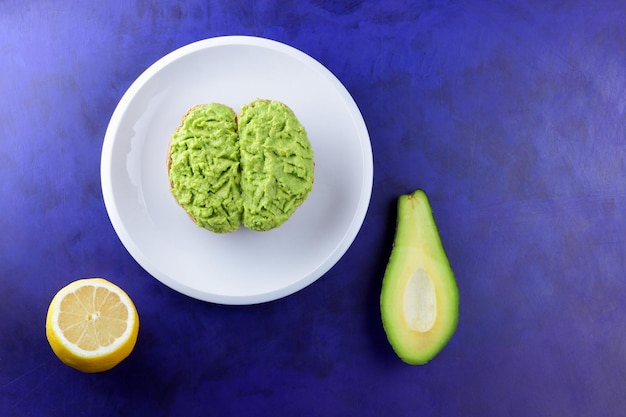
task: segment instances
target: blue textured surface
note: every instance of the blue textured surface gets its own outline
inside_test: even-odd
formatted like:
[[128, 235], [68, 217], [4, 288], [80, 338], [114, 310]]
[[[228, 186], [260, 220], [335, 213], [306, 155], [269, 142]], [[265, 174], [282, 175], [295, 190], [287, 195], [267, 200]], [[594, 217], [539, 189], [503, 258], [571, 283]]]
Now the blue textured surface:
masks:
[[[0, 416], [239, 416], [243, 415], [338, 416], [623, 416], [626, 409], [626, 84], [626, 6], [623, 1], [389, 2], [311, 0], [298, 2], [221, 0], [211, 2], [135, 1], [76, 2], [3, 0], [0, 4], [0, 332]], [[227, 34], [263, 36], [292, 45], [319, 60], [343, 82], [361, 109], [371, 135], [376, 170], [371, 206], [358, 239], [338, 264], [316, 283], [285, 299], [254, 306], [222, 306], [193, 300], [168, 289], [141, 269], [122, 246], [109, 221], [100, 191], [99, 160], [104, 131], [118, 100], [137, 76], [161, 56], [192, 41]], [[405, 365], [394, 356], [381, 327], [378, 306], [380, 284], [393, 237], [396, 197], [419, 187], [427, 190], [461, 291], [460, 328], [438, 358], [422, 368]], [[122, 285], [136, 302], [142, 321], [138, 344], [130, 357], [112, 371], [95, 375], [82, 374], [59, 363], [47, 344], [44, 331], [46, 308], [57, 289], [83, 276], [102, 276]]]

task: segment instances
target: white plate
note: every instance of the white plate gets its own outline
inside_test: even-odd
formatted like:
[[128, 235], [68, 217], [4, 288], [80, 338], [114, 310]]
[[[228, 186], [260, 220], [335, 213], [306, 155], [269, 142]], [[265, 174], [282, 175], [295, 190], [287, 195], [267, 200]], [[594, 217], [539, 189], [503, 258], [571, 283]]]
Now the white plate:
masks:
[[[335, 265], [352, 243], [362, 224], [370, 201], [373, 178], [372, 152], [366, 125], [354, 101], [343, 85], [322, 65], [304, 53], [284, 44], [260, 38], [241, 36], [226, 36], [195, 42], [172, 52], [149, 67], [129, 88], [114, 111], [104, 138], [101, 161], [101, 178], [104, 201], [114, 229], [127, 250], [144, 269], [170, 288], [197, 299], [224, 304], [254, 304], [273, 300], [292, 294], [315, 281]], [[267, 232], [254, 232], [243, 228], [230, 234], [219, 235], [197, 227], [177, 204], [170, 193], [165, 163], [169, 140], [186, 110], [195, 104], [217, 102], [229, 105], [236, 111], [256, 98], [276, 99], [283, 102], [291, 108], [307, 130], [315, 155], [315, 178], [313, 190], [305, 202], [283, 226]]]

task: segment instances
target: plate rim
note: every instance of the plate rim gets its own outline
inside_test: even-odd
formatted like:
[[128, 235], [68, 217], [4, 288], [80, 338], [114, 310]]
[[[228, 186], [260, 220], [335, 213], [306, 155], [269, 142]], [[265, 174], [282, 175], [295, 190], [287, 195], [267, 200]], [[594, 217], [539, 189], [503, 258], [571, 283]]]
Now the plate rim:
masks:
[[[114, 110], [107, 126], [103, 141], [100, 162], [101, 189], [107, 214], [116, 234], [126, 250], [137, 263], [150, 275], [171, 289], [192, 298], [212, 303], [228, 305], [248, 305], [269, 302], [291, 295], [307, 287], [323, 276], [338, 263], [353, 243], [362, 227], [370, 205], [372, 195], [374, 170], [371, 140], [364, 118], [353, 97], [335, 75], [316, 59], [296, 48], [278, 41], [260, 37], [243, 35], [225, 35], [198, 40], [182, 46], [164, 55], [149, 66], [134, 80], [121, 97]], [[166, 67], [184, 56], [211, 48], [235, 45], [252, 46], [269, 49], [283, 53], [322, 73], [326, 81], [330, 82], [349, 109], [358, 132], [364, 173], [362, 180], [359, 200], [346, 231], [334, 249], [322, 263], [304, 278], [277, 289], [251, 295], [234, 295], [214, 294], [191, 287], [164, 274], [144, 253], [123, 225], [122, 217], [115, 203], [112, 181], [106, 181], [111, 176], [112, 152], [121, 121], [135, 96], [148, 81]]]

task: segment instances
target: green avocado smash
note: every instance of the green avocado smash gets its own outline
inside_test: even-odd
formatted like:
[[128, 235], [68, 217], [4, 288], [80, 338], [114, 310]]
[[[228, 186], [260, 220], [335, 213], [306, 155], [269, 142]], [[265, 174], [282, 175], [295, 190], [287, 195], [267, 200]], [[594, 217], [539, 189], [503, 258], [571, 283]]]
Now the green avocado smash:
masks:
[[229, 106], [214, 104], [196, 106], [189, 110], [171, 140], [170, 147], [169, 177], [171, 186], [171, 191], [177, 201], [198, 225], [218, 233], [231, 232], [239, 228], [242, 220], [242, 204], [240, 187], [239, 150], [236, 115]]
[[243, 108], [238, 119], [238, 123], [241, 153], [241, 185], [243, 201], [243, 225], [251, 229], [260, 231], [268, 230], [279, 226], [286, 222], [299, 205], [300, 206], [312, 189], [313, 177], [313, 153], [305, 130], [291, 110], [278, 101], [258, 100]]
[[398, 205], [398, 217], [396, 234], [392, 251], [383, 280], [380, 301], [381, 313], [383, 326], [390, 344], [400, 359], [409, 364], [415, 365], [427, 363], [441, 351], [451, 338], [457, 328], [459, 309], [459, 295], [455, 278], [441, 241], [427, 196], [423, 190], [417, 190], [411, 194], [399, 196]]
[[227, 233], [236, 230], [242, 225], [255, 231], [267, 231], [284, 224], [304, 201], [312, 190], [314, 170], [313, 153], [306, 131], [291, 110], [281, 102], [268, 100], [257, 100], [242, 108], [239, 118], [230, 107], [217, 103], [196, 106], [189, 110], [171, 140], [168, 161], [168, 172], [172, 195], [198, 225], [218, 233]]

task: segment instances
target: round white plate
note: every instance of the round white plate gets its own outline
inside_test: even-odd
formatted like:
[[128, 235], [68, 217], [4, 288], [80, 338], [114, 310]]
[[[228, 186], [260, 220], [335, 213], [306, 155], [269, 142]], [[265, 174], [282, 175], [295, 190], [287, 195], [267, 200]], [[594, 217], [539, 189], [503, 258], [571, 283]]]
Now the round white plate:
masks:
[[[172, 52], [149, 67], [129, 88], [114, 111], [104, 138], [101, 161], [101, 178], [104, 201], [114, 229], [127, 250], [144, 269], [170, 288], [197, 299], [224, 304], [254, 304], [273, 300], [292, 294], [315, 281], [335, 265], [351, 245], [363, 222], [370, 201], [373, 178], [373, 166], [371, 146], [365, 123], [354, 101], [343, 85], [321, 64], [299, 50], [275, 41], [247, 36], [226, 36], [195, 42]], [[217, 102], [229, 105], [237, 112], [246, 104], [258, 98], [280, 100], [291, 108], [307, 130], [315, 156], [315, 178], [313, 190], [307, 199], [283, 226], [267, 232], [255, 232], [243, 228], [230, 234], [218, 235], [196, 226], [170, 194], [165, 161], [170, 138], [187, 109], [196, 104]]]

